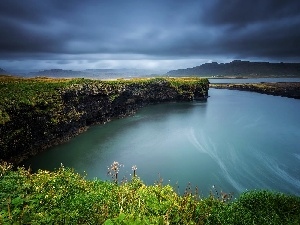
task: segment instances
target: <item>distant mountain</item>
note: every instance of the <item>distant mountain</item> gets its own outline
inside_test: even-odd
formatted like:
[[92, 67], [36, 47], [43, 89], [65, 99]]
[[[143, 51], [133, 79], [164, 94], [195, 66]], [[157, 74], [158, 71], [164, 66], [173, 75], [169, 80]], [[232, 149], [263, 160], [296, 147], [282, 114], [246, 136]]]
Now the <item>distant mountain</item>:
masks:
[[49, 69], [51, 70], [46, 70], [35, 72], [31, 72], [26, 75], [32, 77], [37, 76], [58, 77], [66, 77], [64, 78], [73, 77], [80, 77], [91, 78], [98, 79], [96, 78], [102, 79], [123, 78], [137, 77], [150, 76], [162, 74], [166, 74], [166, 71], [158, 70], [133, 69], [88, 69], [80, 71], [67, 70], [57, 69]]
[[57, 69], [52, 69], [48, 70], [45, 70], [36, 72], [32, 72], [28, 73], [28, 76], [41, 76], [58, 77], [75, 77], [84, 76], [84, 73], [80, 71], [67, 70]]
[[219, 63], [215, 62], [202, 64], [202, 65], [191, 68], [174, 70], [169, 71], [166, 75], [175, 76], [189, 76], [193, 75], [198, 76], [220, 76], [218, 77], [227, 76], [241, 77], [245, 76], [248, 77], [248, 76], [252, 77], [273, 76], [300, 76], [300, 63], [280, 63], [258, 62], [253, 62], [247, 61], [235, 60], [229, 63]]
[[85, 72], [95, 77], [108, 78], [118, 78], [123, 77], [127, 78], [134, 77], [143, 77], [148, 76], [161, 75], [166, 73], [168, 71], [164, 70], [158, 70], [138, 69], [129, 69], [125, 68], [123, 69], [88, 69], [83, 72]]
[[8, 72], [1, 68], [0, 69], [0, 75], [5, 75], [10, 74]]

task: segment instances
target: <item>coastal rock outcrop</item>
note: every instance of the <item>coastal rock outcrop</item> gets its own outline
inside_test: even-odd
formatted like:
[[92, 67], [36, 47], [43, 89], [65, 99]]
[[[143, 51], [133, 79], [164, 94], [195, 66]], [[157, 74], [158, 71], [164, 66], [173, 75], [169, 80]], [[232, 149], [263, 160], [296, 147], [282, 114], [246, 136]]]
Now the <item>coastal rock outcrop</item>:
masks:
[[[49, 147], [66, 141], [87, 129], [90, 125], [105, 123], [115, 118], [121, 118], [135, 113], [137, 109], [146, 105], [155, 103], [175, 101], [180, 101], [205, 100], [208, 95], [209, 83], [207, 79], [172, 79], [157, 78], [153, 79], [124, 80], [106, 81], [81, 79], [58, 81], [20, 79], [8, 82], [11, 88], [7, 88], [5, 82], [1, 82], [2, 86], [8, 90], [13, 97], [10, 98], [6, 92], [6, 101], [3, 100], [0, 105], [0, 159], [6, 160], [11, 162], [18, 163], [27, 158]], [[12, 92], [14, 88], [19, 91]], [[26, 92], [19, 92], [24, 89]]]
[[223, 83], [215, 84], [210, 84], [210, 88], [223, 89], [237, 90], [244, 91], [257, 92], [257, 93], [286, 97], [291, 98], [300, 99], [300, 83], [298, 82], [287, 82], [267, 83], [264, 82], [260, 83], [256, 83], [232, 84], [227, 84]]

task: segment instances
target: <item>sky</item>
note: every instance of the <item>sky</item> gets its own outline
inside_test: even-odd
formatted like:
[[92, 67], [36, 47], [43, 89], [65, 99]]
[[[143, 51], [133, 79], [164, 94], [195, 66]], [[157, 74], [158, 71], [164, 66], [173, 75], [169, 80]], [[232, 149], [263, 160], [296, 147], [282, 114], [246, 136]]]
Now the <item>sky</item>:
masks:
[[73, 70], [115, 68], [166, 69], [166, 70], [193, 67], [209, 62], [229, 62], [235, 59], [255, 61], [286, 62], [300, 62], [300, 0], [254, 0], [250, 1], [238, 0], [76, 0], [69, 1], [58, 0], [0, 0], [0, 68], [10, 71], [51, 69], [56, 68]]

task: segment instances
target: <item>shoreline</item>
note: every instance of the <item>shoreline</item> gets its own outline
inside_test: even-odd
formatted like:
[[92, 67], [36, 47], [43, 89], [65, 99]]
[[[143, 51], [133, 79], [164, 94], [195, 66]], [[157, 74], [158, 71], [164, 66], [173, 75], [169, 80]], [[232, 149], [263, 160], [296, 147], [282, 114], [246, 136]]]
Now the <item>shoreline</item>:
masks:
[[214, 83], [210, 83], [210, 88], [223, 89], [246, 91], [254, 92], [276, 96], [287, 97], [289, 98], [300, 99], [300, 83], [298, 82], [278, 82], [274, 83], [262, 82], [260, 83], [220, 83], [216, 84]]

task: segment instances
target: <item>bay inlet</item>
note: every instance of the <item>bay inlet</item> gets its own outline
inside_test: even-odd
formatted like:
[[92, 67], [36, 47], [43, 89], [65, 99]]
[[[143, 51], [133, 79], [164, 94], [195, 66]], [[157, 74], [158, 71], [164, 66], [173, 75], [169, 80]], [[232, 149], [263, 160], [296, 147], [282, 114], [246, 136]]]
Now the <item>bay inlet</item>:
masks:
[[132, 165], [137, 165], [137, 174], [146, 184], [152, 184], [161, 177], [165, 184], [169, 183], [182, 194], [188, 183], [199, 188], [200, 194], [207, 195], [211, 189], [213, 185], [220, 190], [237, 194], [250, 189], [269, 189], [292, 194], [300, 195], [300, 119], [298, 115], [300, 110], [300, 101], [298, 100], [239, 91], [210, 89], [209, 93], [210, 97], [207, 102], [168, 103], [148, 106], [140, 110], [133, 116], [113, 121], [103, 125], [93, 126], [86, 132], [61, 145], [52, 148], [24, 162], [25, 167], [31, 166], [32, 170], [43, 169], [52, 170], [59, 167], [62, 162], [67, 167], [73, 167], [79, 173], [86, 172], [89, 179], [98, 178], [104, 180], [110, 179], [107, 175], [107, 168], [114, 160], [124, 164], [119, 177], [130, 177]]

